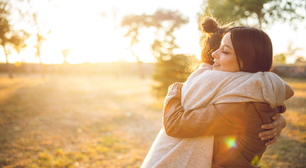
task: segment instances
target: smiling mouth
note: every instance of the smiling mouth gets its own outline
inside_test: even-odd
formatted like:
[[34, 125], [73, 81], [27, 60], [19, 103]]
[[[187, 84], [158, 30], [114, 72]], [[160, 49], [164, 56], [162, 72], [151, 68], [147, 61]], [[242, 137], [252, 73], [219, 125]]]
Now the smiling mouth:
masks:
[[220, 66], [220, 64], [218, 64], [218, 63], [214, 61], [214, 62], [213, 66], [216, 67], [216, 66]]

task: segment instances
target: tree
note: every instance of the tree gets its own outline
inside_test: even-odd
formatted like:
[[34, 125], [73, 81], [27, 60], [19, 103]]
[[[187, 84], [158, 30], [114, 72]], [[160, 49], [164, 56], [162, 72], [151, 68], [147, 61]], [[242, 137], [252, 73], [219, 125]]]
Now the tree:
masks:
[[257, 25], [260, 28], [262, 28], [273, 24], [273, 22], [278, 20], [283, 21], [287, 21], [291, 22], [295, 20], [299, 20], [302, 21], [305, 17], [296, 10], [297, 9], [306, 10], [306, 0], [208, 0], [204, 0], [202, 8], [205, 13], [211, 13], [217, 18], [226, 23], [233, 21], [238, 21], [238, 24], [243, 25], [248, 25], [251, 20], [255, 21], [253, 24]]
[[300, 50], [302, 50], [302, 48], [298, 47], [293, 47], [293, 43], [292, 41], [288, 41], [290, 42], [288, 43], [286, 52], [281, 53], [276, 55], [273, 57], [273, 61], [276, 63], [283, 64], [285, 64], [288, 57], [289, 58], [296, 57], [296, 52]]
[[[46, 77], [45, 76], [45, 73], [43, 63], [41, 56], [41, 48], [44, 41], [46, 41], [46, 37], [51, 33], [51, 29], [48, 26], [49, 21], [43, 18], [40, 18], [39, 20], [39, 11], [34, 9], [33, 6], [30, 5], [32, 4], [27, 4], [31, 7], [27, 8], [23, 7], [23, 10], [19, 9], [19, 13], [24, 21], [29, 24], [30, 24], [33, 29], [31, 35], [34, 36], [36, 43], [34, 46], [36, 50], [35, 57], [39, 58], [40, 67], [42, 78]], [[32, 2], [33, 4], [36, 2]], [[31, 2], [30, 0], [29, 3]]]
[[278, 54], [274, 56], [273, 57], [273, 63], [282, 64], [286, 64], [286, 57], [284, 53], [280, 53], [282, 54]]
[[10, 14], [9, 4], [3, 1], [0, 1], [0, 37], [1, 43], [0, 43], [3, 48], [4, 53], [6, 58], [6, 62], [9, 75], [9, 78], [13, 78], [11, 67], [9, 63], [8, 56], [11, 52], [11, 48], [17, 51], [17, 53], [19, 53], [21, 49], [25, 48], [26, 46], [25, 41], [28, 37], [28, 35], [25, 31], [21, 30], [17, 31], [13, 30], [13, 27], [9, 22], [8, 18]]
[[157, 28], [155, 40], [151, 46], [153, 52], [153, 56], [157, 59], [156, 67], [153, 75], [153, 79], [159, 82], [159, 84], [153, 87], [157, 97], [165, 96], [167, 92], [170, 85], [175, 82], [184, 82], [190, 74], [185, 73], [185, 70], [189, 61], [189, 57], [183, 54], [175, 54], [174, 50], [180, 48], [175, 42], [176, 38], [173, 33], [184, 24], [188, 23], [188, 19], [183, 16], [177, 11], [158, 10], [153, 14], [152, 19], [155, 27]]
[[306, 59], [304, 57], [300, 56], [296, 58], [298, 59], [295, 60], [295, 64], [306, 64]]
[[168, 86], [175, 82], [182, 82], [186, 80], [188, 75], [184, 73], [185, 68], [188, 61], [188, 57], [182, 54], [175, 54], [174, 51], [175, 49], [179, 48], [175, 41], [174, 31], [181, 27], [184, 24], [188, 23], [188, 19], [184, 18], [178, 11], [173, 11], [158, 9], [154, 14], [150, 15], [145, 14], [139, 15], [129, 15], [125, 16], [122, 22], [122, 26], [128, 27], [128, 31], [125, 36], [131, 38], [131, 47], [139, 42], [138, 37], [140, 28], [155, 28], [155, 39], [151, 46], [152, 52], [157, 61], [155, 70], [153, 75], [153, 79], [158, 81], [158, 85], [154, 86], [153, 89], [157, 97], [164, 96], [167, 92]]
[[46, 39], [47, 34], [50, 34], [51, 32], [51, 30], [47, 28], [47, 24], [46, 24], [42, 26], [39, 24], [37, 16], [39, 15], [37, 14], [39, 13], [36, 12], [32, 13], [32, 14], [30, 18], [32, 18], [28, 20], [36, 30], [35, 37], [36, 35], [36, 45], [34, 46], [36, 50], [35, 57], [39, 58], [39, 60], [41, 68], [41, 74], [43, 79], [45, 76], [45, 72], [42, 59], [41, 56], [41, 48], [43, 43]]
[[288, 45], [287, 46], [287, 51], [284, 53], [286, 57], [295, 57], [296, 56], [296, 52], [300, 50], [302, 50], [302, 48], [298, 47], [293, 47], [293, 41], [289, 41]]
[[62, 54], [64, 58], [64, 60], [63, 64], [68, 64], [67, 57], [69, 55], [70, 51], [70, 49], [64, 49], [63, 51], [62, 49]]
[[142, 65], [143, 62], [141, 61], [140, 56], [137, 52], [137, 47], [136, 47], [139, 42], [138, 36], [141, 28], [147, 28], [151, 26], [153, 26], [150, 19], [151, 19], [151, 16], [149, 15], [144, 14], [140, 15], [130, 14], [132, 15], [127, 15], [123, 18], [121, 23], [121, 27], [126, 28], [128, 29], [127, 33], [123, 36], [128, 37], [130, 37], [131, 41], [129, 47], [127, 47], [127, 48], [135, 58], [138, 64], [139, 71], [140, 75], [140, 78], [143, 79], [144, 77], [144, 73]]

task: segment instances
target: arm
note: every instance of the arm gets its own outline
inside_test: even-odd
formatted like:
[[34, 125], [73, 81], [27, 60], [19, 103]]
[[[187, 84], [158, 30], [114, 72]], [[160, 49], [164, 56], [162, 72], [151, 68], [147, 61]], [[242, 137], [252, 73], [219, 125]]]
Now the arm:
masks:
[[[201, 136], [208, 135], [217, 135], [234, 134], [247, 131], [245, 129], [245, 119], [248, 118], [244, 110], [236, 110], [239, 109], [243, 109], [245, 104], [241, 103], [220, 104], [216, 105], [211, 105], [201, 108], [193, 110], [189, 110], [185, 111], [184, 110], [181, 104], [181, 88], [183, 84], [177, 83], [169, 88], [168, 94], [165, 100], [164, 111], [164, 116], [163, 121], [166, 133], [170, 136], [175, 137], [184, 138], [188, 138]], [[265, 129], [273, 129], [261, 133], [259, 137], [263, 137], [262, 142], [275, 136], [276, 132], [277, 137], [286, 124], [285, 120], [282, 116], [277, 118], [277, 114], [271, 118], [274, 120], [272, 124], [267, 124], [262, 127]], [[273, 139], [274, 140], [267, 142], [267, 146], [273, 143], [277, 140]], [[281, 112], [285, 111], [285, 106], [277, 111]]]
[[[285, 118], [281, 115], [279, 114], [286, 111], [286, 107], [285, 105], [281, 107], [279, 107], [279, 113], [275, 115], [272, 117], [273, 121], [272, 123], [262, 125], [262, 128], [268, 130], [263, 132], [262, 132], [258, 135], [261, 139], [262, 141], [269, 140], [271, 141], [266, 142], [265, 145], [270, 145], [276, 142], [282, 131], [286, 126], [286, 122]], [[286, 94], [285, 101], [294, 95], [294, 92], [292, 88], [285, 82]]]
[[259, 135], [260, 138], [261, 136], [261, 140], [264, 141], [270, 139], [270, 141], [265, 143], [265, 145], [270, 145], [276, 142], [278, 137], [279, 137], [282, 131], [286, 126], [286, 121], [284, 117], [278, 113], [271, 118], [275, 121], [271, 122], [273, 123], [262, 125], [263, 130], [264, 129], [268, 129], [268, 131], [261, 132]]
[[[181, 104], [181, 88], [183, 84], [176, 83], [171, 86], [167, 96], [165, 100], [163, 124], [167, 135], [174, 137], [185, 138], [197, 137], [207, 135], [215, 135], [236, 134], [245, 131], [245, 125], [243, 124], [246, 116], [243, 110], [236, 110], [242, 108], [243, 104], [239, 103], [231, 103], [231, 105], [223, 104], [216, 105], [209, 105], [203, 108], [193, 110], [189, 110], [185, 111], [184, 110]], [[242, 114], [232, 117], [233, 112]], [[222, 111], [222, 113], [219, 112]]]

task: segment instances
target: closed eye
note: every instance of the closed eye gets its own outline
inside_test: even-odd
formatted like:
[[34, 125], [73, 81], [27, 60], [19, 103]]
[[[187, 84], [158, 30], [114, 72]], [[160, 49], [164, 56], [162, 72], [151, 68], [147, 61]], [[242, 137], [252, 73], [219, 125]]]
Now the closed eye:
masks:
[[229, 52], [223, 51], [222, 52], [222, 53], [227, 54], [229, 54]]

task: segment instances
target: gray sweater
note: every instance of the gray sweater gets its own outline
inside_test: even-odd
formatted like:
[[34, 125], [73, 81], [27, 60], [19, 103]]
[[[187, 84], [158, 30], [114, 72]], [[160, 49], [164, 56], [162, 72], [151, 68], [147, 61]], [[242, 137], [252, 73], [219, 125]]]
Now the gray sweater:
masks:
[[[184, 109], [195, 109], [206, 106], [210, 104], [226, 103], [231, 102], [266, 102], [273, 108], [283, 104], [285, 100], [285, 84], [283, 80], [275, 74], [270, 72], [260, 72], [256, 73], [238, 72], [211, 71], [212, 66], [204, 64], [192, 74], [184, 84], [182, 90], [182, 104]], [[213, 148], [214, 136], [207, 136], [195, 138], [176, 138], [166, 135], [164, 128], [162, 128], [159, 133], [154, 142], [141, 167], [146, 168], [210, 168], [212, 163]], [[164, 102], [168, 101], [167, 96]]]

